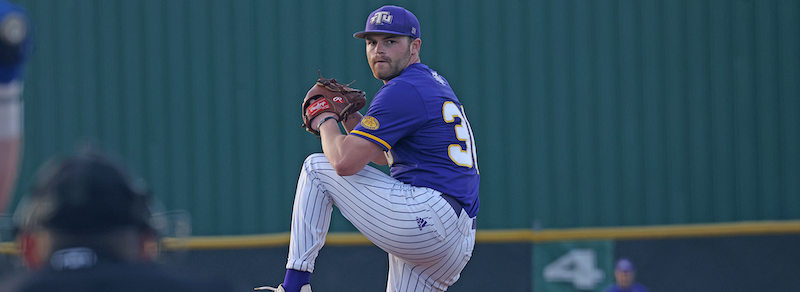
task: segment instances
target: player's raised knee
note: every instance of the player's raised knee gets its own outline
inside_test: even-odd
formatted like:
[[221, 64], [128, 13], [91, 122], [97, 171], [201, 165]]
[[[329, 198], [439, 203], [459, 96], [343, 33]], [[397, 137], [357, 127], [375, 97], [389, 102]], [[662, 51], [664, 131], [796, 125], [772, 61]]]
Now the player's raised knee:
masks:
[[307, 168], [309, 167], [314, 168], [320, 163], [328, 163], [327, 159], [323, 153], [313, 153], [306, 157], [305, 161], [304, 162], [304, 167]]

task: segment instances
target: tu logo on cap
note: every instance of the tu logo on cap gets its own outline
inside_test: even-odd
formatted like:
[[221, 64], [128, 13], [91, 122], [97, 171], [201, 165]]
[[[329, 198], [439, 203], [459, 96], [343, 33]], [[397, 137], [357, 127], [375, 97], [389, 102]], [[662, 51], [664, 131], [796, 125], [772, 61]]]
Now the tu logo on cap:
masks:
[[388, 12], [384, 11], [379, 11], [381, 12], [376, 12], [370, 20], [370, 23], [376, 25], [391, 24], [393, 16]]

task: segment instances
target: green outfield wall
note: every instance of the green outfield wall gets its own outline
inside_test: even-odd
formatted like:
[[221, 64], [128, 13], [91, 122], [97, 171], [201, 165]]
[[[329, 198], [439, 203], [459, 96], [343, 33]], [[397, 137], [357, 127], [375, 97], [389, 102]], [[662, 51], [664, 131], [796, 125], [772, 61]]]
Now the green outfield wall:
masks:
[[[637, 279], [654, 291], [800, 291], [800, 268], [797, 264], [800, 259], [800, 220], [776, 222], [770, 221], [637, 227], [555, 229], [544, 231], [518, 230], [479, 230], [474, 254], [458, 280], [448, 291], [599, 291], [613, 281], [613, 260], [624, 256], [633, 260], [637, 268]], [[279, 233], [266, 235], [193, 237], [185, 240], [165, 239], [159, 261], [202, 273], [222, 276], [233, 280], [246, 287], [255, 287], [280, 281], [284, 274], [289, 234]], [[314, 291], [381, 291], [387, 281], [388, 259], [385, 252], [375, 246], [359, 233], [331, 233], [327, 238], [326, 245], [320, 252], [312, 279]], [[0, 243], [0, 278], [23, 269], [11, 243]]]
[[[752, 222], [784, 222], [800, 218], [800, 0], [596, 0], [420, 1], [393, 2], [414, 11], [422, 26], [422, 61], [447, 78], [467, 110], [475, 134], [482, 177], [479, 228], [486, 230], [534, 230]], [[363, 42], [350, 36], [364, 26], [366, 15], [385, 2], [362, 0], [338, 1], [196, 0], [18, 0], [29, 8], [36, 24], [37, 45], [25, 84], [25, 144], [23, 161], [14, 206], [29, 187], [37, 166], [50, 156], [69, 150], [78, 141], [90, 139], [119, 154], [147, 181], [164, 208], [190, 211], [195, 236], [272, 234], [287, 232], [297, 175], [305, 155], [320, 151], [319, 141], [300, 127], [300, 100], [322, 71], [323, 76], [351, 82], [371, 97], [383, 83], [373, 78], [366, 64]], [[331, 228], [335, 231], [356, 231], [337, 211]]]

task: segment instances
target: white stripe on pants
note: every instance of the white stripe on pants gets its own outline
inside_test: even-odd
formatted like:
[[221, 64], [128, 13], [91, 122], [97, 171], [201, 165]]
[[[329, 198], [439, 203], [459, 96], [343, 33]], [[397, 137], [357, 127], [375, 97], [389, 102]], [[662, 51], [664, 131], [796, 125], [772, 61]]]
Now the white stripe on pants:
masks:
[[439, 192], [432, 189], [407, 185], [370, 166], [351, 176], [338, 176], [323, 154], [312, 154], [305, 160], [298, 182], [294, 203], [288, 261], [285, 268], [313, 272], [315, 259], [324, 244], [334, 203], [344, 216], [368, 239], [389, 254], [389, 273], [386, 291], [395, 292], [418, 291], [444, 291], [458, 279], [462, 270], [470, 258], [474, 247], [475, 232], [472, 228], [472, 219], [461, 209], [461, 216], [456, 216], [451, 206], [441, 197]]

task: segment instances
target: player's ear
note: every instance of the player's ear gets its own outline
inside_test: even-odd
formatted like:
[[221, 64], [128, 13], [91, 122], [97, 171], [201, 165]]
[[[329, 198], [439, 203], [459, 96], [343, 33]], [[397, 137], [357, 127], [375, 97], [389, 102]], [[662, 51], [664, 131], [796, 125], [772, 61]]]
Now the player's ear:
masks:
[[160, 252], [159, 239], [154, 232], [146, 231], [140, 233], [139, 237], [139, 241], [140, 259], [148, 262], [156, 260]]
[[418, 38], [414, 39], [411, 37], [408, 38], [412, 38], [411, 43], [410, 41], [410, 46], [412, 53], [418, 55], [421, 47], [421, 44], [422, 40]]

